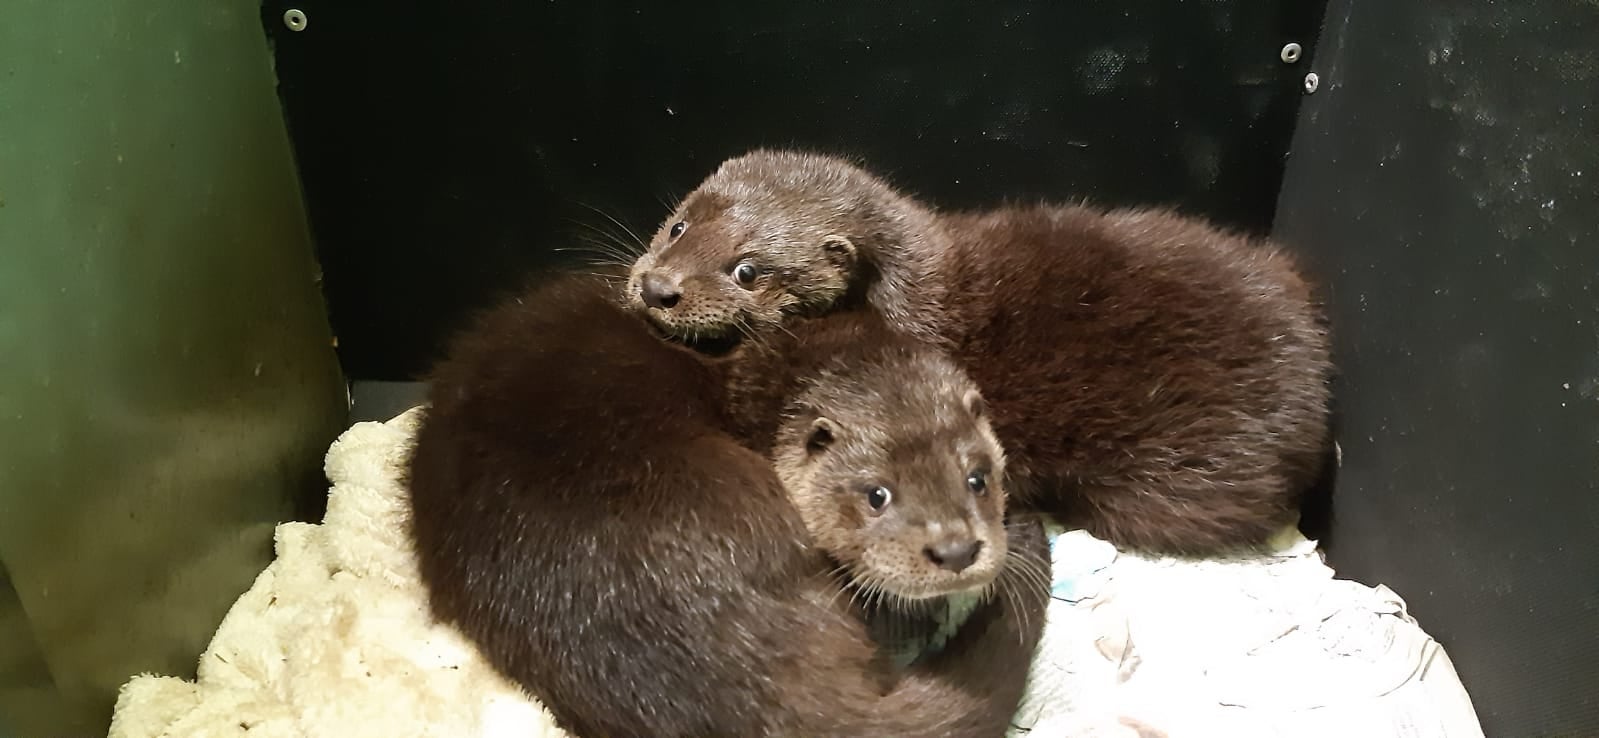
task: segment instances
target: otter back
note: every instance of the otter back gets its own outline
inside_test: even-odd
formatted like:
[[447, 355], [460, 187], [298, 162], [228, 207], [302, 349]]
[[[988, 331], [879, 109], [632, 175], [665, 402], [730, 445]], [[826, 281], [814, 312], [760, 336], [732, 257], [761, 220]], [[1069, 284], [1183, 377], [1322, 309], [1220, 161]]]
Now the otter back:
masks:
[[[722, 377], [702, 357], [660, 340], [647, 325], [613, 304], [603, 284], [566, 278], [530, 292], [485, 315], [456, 341], [433, 378], [430, 401], [410, 462], [412, 526], [420, 568], [434, 614], [475, 641], [489, 661], [540, 700], [566, 730], [580, 736], [716, 736], [1001, 735], [1020, 698], [1046, 595], [1016, 586], [978, 611], [940, 655], [897, 676], [837, 587], [767, 459], [735, 441], [723, 419]], [[1042, 542], [1042, 532], [1029, 528], [1015, 534]]]

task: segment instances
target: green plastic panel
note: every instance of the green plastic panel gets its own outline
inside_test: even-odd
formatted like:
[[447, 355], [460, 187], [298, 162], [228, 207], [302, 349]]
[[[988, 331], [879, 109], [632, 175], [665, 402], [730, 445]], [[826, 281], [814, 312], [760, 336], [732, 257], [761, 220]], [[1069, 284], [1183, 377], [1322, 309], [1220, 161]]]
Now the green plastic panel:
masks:
[[103, 735], [116, 690], [129, 676], [146, 671], [187, 676], [225, 611], [270, 559], [273, 524], [314, 507], [324, 490], [320, 458], [346, 418], [347, 396], [333, 350], [303, 209], [256, 2], [236, 0], [4, 0], [0, 33], [0, 735]]

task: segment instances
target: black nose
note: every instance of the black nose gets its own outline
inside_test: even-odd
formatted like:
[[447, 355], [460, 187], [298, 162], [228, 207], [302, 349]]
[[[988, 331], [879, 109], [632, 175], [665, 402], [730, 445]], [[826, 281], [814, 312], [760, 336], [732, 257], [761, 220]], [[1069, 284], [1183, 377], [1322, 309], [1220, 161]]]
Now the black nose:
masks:
[[681, 297], [681, 293], [677, 285], [665, 277], [655, 272], [648, 272], [641, 279], [641, 297], [646, 306], [662, 309], [669, 309], [675, 306]]
[[975, 562], [981, 547], [981, 541], [974, 540], [945, 542], [928, 546], [924, 549], [924, 553], [928, 560], [941, 568], [958, 573], [969, 567]]

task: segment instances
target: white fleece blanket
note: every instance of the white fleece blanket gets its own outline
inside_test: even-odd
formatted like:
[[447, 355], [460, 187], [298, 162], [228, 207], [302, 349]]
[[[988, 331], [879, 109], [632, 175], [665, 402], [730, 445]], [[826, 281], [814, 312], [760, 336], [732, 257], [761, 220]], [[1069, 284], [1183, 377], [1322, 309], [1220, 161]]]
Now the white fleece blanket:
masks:
[[[1334, 579], [1309, 540], [1287, 534], [1278, 554], [1241, 561], [1180, 562], [1133, 557], [1075, 530], [1055, 537], [1055, 599], [1014, 736], [1138, 736], [1479, 738], [1482, 734], [1468, 698], [1443, 650], [1415, 624], [1394, 592]], [[136, 676], [121, 688], [109, 738], [406, 738], [565, 738], [542, 707], [488, 667], [470, 644], [452, 630], [430, 621], [403, 527], [407, 510], [398, 479], [420, 411], [414, 409], [386, 423], [359, 423], [344, 433], [326, 454], [326, 472], [333, 485], [323, 524], [285, 523], [276, 530], [277, 558], [232, 607], [201, 658], [196, 681], [151, 675]]]

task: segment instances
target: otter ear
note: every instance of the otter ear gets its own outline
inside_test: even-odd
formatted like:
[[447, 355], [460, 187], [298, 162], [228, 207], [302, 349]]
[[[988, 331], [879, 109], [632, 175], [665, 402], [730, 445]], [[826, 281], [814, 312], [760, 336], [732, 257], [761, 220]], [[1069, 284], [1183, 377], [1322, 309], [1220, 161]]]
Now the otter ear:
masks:
[[985, 400], [978, 389], [972, 388], [965, 391], [962, 398], [963, 403], [967, 410], [976, 418], [984, 418], [987, 414], [987, 404]]
[[847, 269], [853, 265], [857, 255], [856, 247], [851, 240], [841, 235], [832, 234], [823, 238], [821, 245], [825, 254], [842, 268]]
[[836, 427], [833, 422], [824, 417], [818, 417], [812, 422], [805, 446], [808, 455], [814, 456], [827, 450], [834, 441], [836, 434]]

